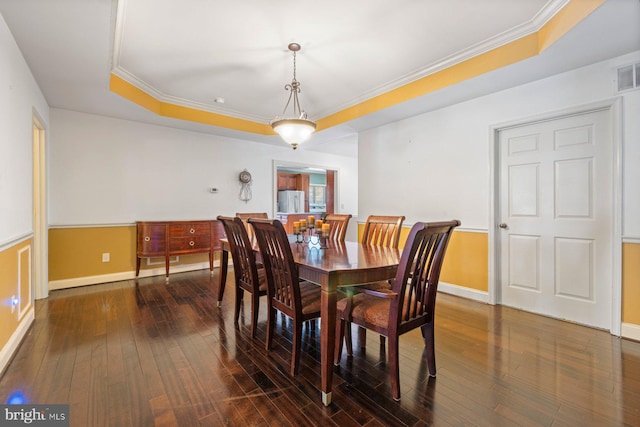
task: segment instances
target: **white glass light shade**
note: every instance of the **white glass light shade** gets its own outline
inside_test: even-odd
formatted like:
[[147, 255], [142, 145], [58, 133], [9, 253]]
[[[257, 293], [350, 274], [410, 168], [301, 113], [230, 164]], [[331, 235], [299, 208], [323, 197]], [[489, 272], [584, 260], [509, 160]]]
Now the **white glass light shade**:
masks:
[[275, 121], [271, 124], [272, 128], [280, 135], [283, 140], [291, 145], [295, 149], [297, 145], [307, 140], [316, 129], [316, 124], [311, 121], [303, 119], [283, 119]]

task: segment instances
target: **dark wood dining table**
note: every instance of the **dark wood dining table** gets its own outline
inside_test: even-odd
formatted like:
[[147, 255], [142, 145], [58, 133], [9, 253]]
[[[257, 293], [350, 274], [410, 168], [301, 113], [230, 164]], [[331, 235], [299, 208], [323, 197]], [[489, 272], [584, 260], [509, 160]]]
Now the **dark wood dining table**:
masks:
[[[399, 263], [400, 250], [396, 249], [365, 245], [355, 242], [336, 242], [328, 241], [325, 248], [321, 248], [319, 244], [305, 243], [301, 244], [295, 243], [295, 236], [290, 236], [292, 253], [298, 268], [300, 278], [318, 284], [321, 288], [321, 381], [322, 401], [325, 406], [331, 404], [336, 315], [337, 291], [339, 287], [362, 284], [394, 278]], [[222, 252], [218, 303], [219, 307], [223, 297], [227, 274], [229, 245], [227, 239], [221, 239]]]

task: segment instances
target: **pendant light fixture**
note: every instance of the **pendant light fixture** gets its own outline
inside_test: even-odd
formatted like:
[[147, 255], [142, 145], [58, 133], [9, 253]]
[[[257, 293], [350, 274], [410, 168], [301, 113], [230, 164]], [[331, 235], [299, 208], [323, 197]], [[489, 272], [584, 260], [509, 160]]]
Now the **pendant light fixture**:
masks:
[[[285, 90], [291, 91], [281, 117], [277, 115], [270, 123], [274, 131], [278, 133], [283, 140], [292, 146], [295, 151], [299, 144], [308, 140], [316, 128], [316, 123], [307, 119], [307, 115], [305, 111], [301, 109], [298, 98], [298, 94], [300, 91], [300, 84], [296, 79], [296, 54], [302, 47], [297, 43], [290, 43], [287, 48], [293, 52], [293, 79], [291, 83], [285, 85]], [[293, 115], [289, 118], [286, 117], [287, 109], [292, 102], [293, 99]]]

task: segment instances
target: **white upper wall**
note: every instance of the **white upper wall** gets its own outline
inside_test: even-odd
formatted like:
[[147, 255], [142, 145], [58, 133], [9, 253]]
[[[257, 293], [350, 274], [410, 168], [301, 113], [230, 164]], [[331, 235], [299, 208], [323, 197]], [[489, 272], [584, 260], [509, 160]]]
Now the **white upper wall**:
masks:
[[34, 79], [2, 16], [0, 15], [0, 220], [0, 246], [18, 238], [33, 232], [32, 212], [33, 208], [32, 197], [33, 182], [32, 173], [32, 126], [34, 113], [46, 130], [49, 120], [49, 108], [45, 99]]
[[640, 170], [637, 166], [640, 161], [640, 89], [617, 95], [615, 89], [616, 67], [640, 61], [640, 51], [628, 55], [561, 74], [363, 132], [359, 136], [359, 212], [362, 219], [371, 214], [405, 214], [407, 225], [419, 221], [460, 218], [463, 229], [487, 230], [490, 210], [490, 175], [489, 158], [491, 137], [489, 128], [496, 125], [621, 96], [623, 100], [623, 236], [640, 238]]
[[[348, 213], [357, 214], [357, 159], [303, 150], [303, 146], [294, 151], [286, 145], [281, 147], [228, 138], [53, 108], [51, 112], [51, 140], [49, 182], [49, 222], [51, 226], [65, 226], [111, 224], [128, 224], [140, 220], [172, 220], [211, 219], [220, 214], [232, 215], [239, 211], [252, 212], [265, 211], [273, 215], [274, 191], [274, 161], [317, 166], [338, 170], [338, 210]], [[252, 175], [252, 198], [247, 204], [239, 199], [240, 187], [238, 175], [245, 167]], [[219, 192], [213, 195], [209, 190], [214, 186]]]

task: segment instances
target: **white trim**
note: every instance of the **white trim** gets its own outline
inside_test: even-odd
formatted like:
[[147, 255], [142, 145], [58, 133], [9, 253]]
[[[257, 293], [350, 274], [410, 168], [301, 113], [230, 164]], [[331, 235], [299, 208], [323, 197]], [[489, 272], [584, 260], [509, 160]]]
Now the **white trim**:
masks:
[[640, 341], [640, 325], [638, 325], [627, 323], [622, 323], [621, 328], [621, 337], [635, 340]]
[[621, 161], [622, 131], [622, 97], [617, 97], [596, 102], [570, 107], [561, 110], [543, 113], [529, 117], [492, 125], [489, 129], [490, 134], [489, 153], [490, 168], [489, 239], [489, 300], [493, 305], [501, 301], [498, 282], [500, 267], [499, 240], [497, 232], [497, 217], [499, 197], [499, 147], [499, 132], [507, 128], [532, 124], [537, 122], [553, 120], [573, 115], [595, 112], [601, 110], [611, 110], [612, 144], [612, 167], [613, 183], [612, 193], [613, 211], [611, 243], [612, 247], [611, 259], [612, 267], [611, 314], [610, 333], [619, 337], [621, 325], [622, 287], [622, 264], [621, 260], [622, 232], [622, 166]]
[[623, 127], [622, 110], [622, 96], [609, 101], [612, 117], [613, 171], [612, 175], [613, 185], [612, 192], [613, 204], [612, 257], [612, 270], [611, 317], [611, 333], [616, 336], [620, 336], [621, 332], [622, 314], [622, 211], [622, 202], [623, 198], [622, 191], [623, 184], [622, 167], [622, 131]]
[[[17, 257], [18, 261], [17, 264], [18, 274], [17, 295], [19, 308], [18, 313], [18, 320], [22, 319], [28, 310], [31, 310], [32, 304], [32, 290], [33, 286], [32, 279], [32, 256], [31, 245], [28, 245], [18, 251]], [[23, 278], [21, 274], [22, 269], [21, 254], [24, 252], [28, 252], [27, 262], [28, 264], [28, 274], [27, 281], [28, 295], [27, 302], [22, 309], [23, 304], [23, 297], [21, 291], [23, 283]]]
[[622, 242], [625, 243], [640, 244], [640, 236], [628, 236], [622, 238]]
[[123, 227], [136, 226], [136, 223], [112, 223], [110, 224], [53, 224], [49, 226], [49, 229], [62, 229], [83, 228], [96, 228], [119, 227]]
[[453, 233], [460, 232], [473, 233], [486, 234], [488, 233], [488, 229], [484, 228], [485, 229], [477, 228], [455, 227], [457, 228], [453, 230], [455, 232]]
[[498, 273], [501, 267], [500, 250], [497, 231], [497, 226], [498, 222], [497, 215], [499, 211], [499, 152], [498, 148], [499, 142], [499, 132], [501, 128], [499, 125], [492, 125], [489, 129], [489, 202], [488, 206], [489, 210], [488, 245], [488, 295], [489, 303], [493, 305], [498, 304], [501, 300], [501, 287], [498, 283]]
[[320, 117], [326, 117], [363, 102], [409, 84], [416, 81], [474, 58], [527, 36], [540, 31], [544, 25], [568, 4], [569, 0], [550, 0], [538, 14], [532, 19], [509, 29], [501, 33], [472, 45], [430, 64], [370, 90], [332, 108], [318, 111], [316, 115]]
[[3, 242], [0, 242], [0, 252], [11, 248], [18, 245], [27, 240], [32, 238], [33, 236], [33, 232], [29, 232], [22, 235], [17, 236]]
[[[537, 32], [541, 30], [544, 25], [568, 4], [569, 0], [549, 0], [533, 18], [527, 21], [508, 29], [501, 33], [484, 40], [441, 59], [404, 75], [385, 84], [379, 86], [334, 107], [316, 112], [317, 117], [326, 117], [350, 107], [420, 79], [468, 60]], [[116, 18], [114, 25], [114, 40], [111, 72], [159, 101], [216, 113], [226, 116], [258, 122], [267, 122], [272, 118], [248, 114], [233, 110], [223, 109], [214, 105], [196, 102], [182, 98], [168, 95], [157, 89], [121, 66], [120, 61], [126, 17], [126, 0], [118, 0]]]
[[18, 326], [5, 345], [0, 351], [0, 373], [4, 373], [5, 368], [7, 367], [17, 349], [28, 332], [31, 325], [34, 321], [35, 316], [33, 307], [31, 307], [27, 313], [23, 317]]
[[47, 151], [47, 130], [43, 124], [44, 120], [34, 106], [32, 121], [33, 187], [33, 263], [32, 270], [33, 274], [31, 286], [33, 297], [31, 301], [48, 297], [48, 230], [47, 226], [48, 198], [47, 186], [48, 182], [47, 166], [48, 162]]
[[127, 70], [116, 64], [112, 69], [112, 73], [143, 92], [161, 102], [208, 112], [250, 121], [261, 123], [268, 122], [271, 118], [244, 113], [237, 110], [227, 109], [210, 104], [207, 104], [169, 95], [157, 89]]
[[445, 282], [440, 281], [438, 285], [438, 291], [441, 292], [485, 303], [489, 303], [488, 293], [486, 292], [473, 289]]
[[[49, 290], [58, 290], [89, 285], [99, 284], [118, 281], [131, 280], [136, 280], [135, 271], [128, 271], [126, 272], [115, 273], [93, 276], [88, 276], [68, 279], [49, 281]], [[170, 274], [178, 273], [205, 269], [209, 269], [209, 262], [201, 262], [192, 264], [176, 266], [170, 269]], [[160, 268], [141, 270], [138, 278], [165, 275], [165, 267]], [[214, 260], [214, 268], [219, 267], [219, 261], [217, 266]]]

